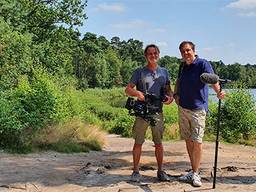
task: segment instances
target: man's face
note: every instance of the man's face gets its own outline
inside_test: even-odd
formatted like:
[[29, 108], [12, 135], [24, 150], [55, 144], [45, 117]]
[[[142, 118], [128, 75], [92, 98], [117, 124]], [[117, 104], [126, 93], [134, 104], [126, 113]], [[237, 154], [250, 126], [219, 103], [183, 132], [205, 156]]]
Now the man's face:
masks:
[[186, 63], [187, 64], [191, 64], [194, 60], [196, 58], [195, 53], [191, 47], [191, 45], [189, 44], [185, 44], [181, 49], [181, 54], [183, 59]]
[[156, 48], [152, 47], [149, 47], [147, 50], [146, 54], [145, 55], [146, 59], [148, 62], [149, 63], [157, 63], [157, 62], [159, 58], [159, 53]]

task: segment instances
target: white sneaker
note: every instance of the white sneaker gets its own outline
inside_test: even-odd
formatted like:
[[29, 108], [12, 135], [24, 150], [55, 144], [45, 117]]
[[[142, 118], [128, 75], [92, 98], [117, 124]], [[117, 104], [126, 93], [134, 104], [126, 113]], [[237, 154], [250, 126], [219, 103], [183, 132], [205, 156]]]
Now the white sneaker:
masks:
[[192, 185], [196, 187], [201, 187], [202, 185], [201, 178], [199, 174], [198, 173], [194, 173], [192, 179]]
[[192, 182], [192, 179], [194, 174], [192, 170], [191, 171], [187, 173], [187, 174], [182, 176], [178, 178], [178, 180], [184, 182], [189, 182], [187, 183]]

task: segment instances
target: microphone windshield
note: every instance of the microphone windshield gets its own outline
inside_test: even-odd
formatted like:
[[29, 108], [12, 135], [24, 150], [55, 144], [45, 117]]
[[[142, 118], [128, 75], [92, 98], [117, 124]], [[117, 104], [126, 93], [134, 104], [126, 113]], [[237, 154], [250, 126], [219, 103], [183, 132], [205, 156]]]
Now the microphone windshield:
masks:
[[200, 79], [203, 83], [210, 84], [215, 84], [219, 81], [219, 77], [217, 75], [210, 73], [202, 73], [200, 77]]

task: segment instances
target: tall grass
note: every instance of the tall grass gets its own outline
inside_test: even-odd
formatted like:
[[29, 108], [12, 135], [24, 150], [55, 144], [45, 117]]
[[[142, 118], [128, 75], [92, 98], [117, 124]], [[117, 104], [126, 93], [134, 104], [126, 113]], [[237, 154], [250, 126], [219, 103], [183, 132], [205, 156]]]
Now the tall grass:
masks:
[[99, 127], [85, 123], [78, 119], [71, 119], [69, 122], [57, 124], [58, 125], [48, 126], [39, 131], [36, 138], [34, 138], [32, 142], [33, 142], [34, 146], [38, 146], [40, 148], [47, 149], [51, 149], [60, 152], [87, 152], [90, 150], [100, 150], [105, 143], [105, 138], [106, 132], [102, 131]]

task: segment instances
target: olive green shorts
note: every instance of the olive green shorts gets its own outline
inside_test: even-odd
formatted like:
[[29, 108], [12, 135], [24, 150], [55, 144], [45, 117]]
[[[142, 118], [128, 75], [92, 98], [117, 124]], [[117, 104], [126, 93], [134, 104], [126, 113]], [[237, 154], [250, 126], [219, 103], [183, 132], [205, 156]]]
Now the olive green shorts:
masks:
[[133, 128], [133, 138], [135, 139], [135, 143], [138, 144], [143, 144], [145, 140], [145, 135], [148, 127], [150, 126], [151, 128], [152, 134], [152, 139], [155, 144], [161, 144], [162, 142], [163, 132], [164, 128], [163, 115], [164, 114], [160, 113], [156, 115], [154, 115], [155, 120], [156, 118], [157, 120], [156, 126], [151, 127], [148, 122], [144, 120], [144, 119], [140, 117], [136, 117], [135, 122]]
[[179, 123], [180, 133], [181, 139], [186, 139], [184, 140], [190, 139], [197, 142], [202, 143], [202, 141], [204, 134], [205, 124], [206, 116], [206, 112], [204, 109], [192, 110], [186, 109], [179, 106]]

